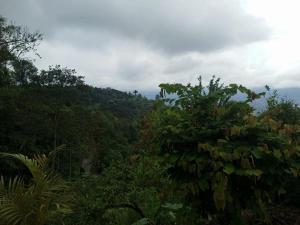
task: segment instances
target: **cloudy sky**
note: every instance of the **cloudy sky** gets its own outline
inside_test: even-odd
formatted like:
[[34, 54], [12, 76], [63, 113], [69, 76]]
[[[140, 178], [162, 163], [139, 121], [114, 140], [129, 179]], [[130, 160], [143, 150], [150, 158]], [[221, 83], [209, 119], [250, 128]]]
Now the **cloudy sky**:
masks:
[[36, 63], [40, 69], [46, 68], [50, 65], [60, 64], [75, 69], [86, 78], [86, 82], [95, 86], [116, 88], [130, 91], [134, 89], [148, 91], [156, 89], [159, 83], [166, 82], [172, 82], [194, 83], [200, 74], [206, 81], [213, 75], [221, 77], [224, 83], [239, 83], [252, 87], [258, 87], [267, 84], [277, 88], [282, 87], [300, 87], [300, 29], [298, 24], [300, 20], [299, 10], [300, 6], [300, 0], [0, 0], [0, 14], [20, 25], [25, 25], [33, 31], [38, 30], [44, 34], [44, 39], [38, 49], [43, 59], [37, 59]]

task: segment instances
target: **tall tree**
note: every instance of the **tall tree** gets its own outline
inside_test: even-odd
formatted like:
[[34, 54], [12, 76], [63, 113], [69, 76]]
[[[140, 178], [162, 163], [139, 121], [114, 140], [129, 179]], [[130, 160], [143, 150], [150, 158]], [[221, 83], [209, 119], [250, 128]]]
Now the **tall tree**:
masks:
[[12, 62], [12, 67], [13, 65], [14, 70], [12, 73], [12, 78], [15, 84], [18, 85], [24, 85], [29, 84], [33, 77], [37, 76], [38, 72], [38, 70], [30, 60], [22, 59], [17, 59]]
[[31, 32], [26, 28], [12, 24], [8, 24], [4, 17], [0, 16], [0, 86], [5, 86], [11, 84], [13, 81], [11, 77], [11, 73], [13, 70], [13, 62], [23, 59], [28, 52], [32, 52], [38, 55], [37, 51], [37, 47], [39, 43], [42, 39], [42, 35], [38, 32]]

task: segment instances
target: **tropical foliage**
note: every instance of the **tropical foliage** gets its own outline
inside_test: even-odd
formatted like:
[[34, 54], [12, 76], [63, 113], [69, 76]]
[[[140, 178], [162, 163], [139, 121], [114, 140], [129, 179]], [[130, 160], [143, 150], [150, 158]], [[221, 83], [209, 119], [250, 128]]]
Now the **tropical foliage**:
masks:
[[32, 159], [20, 154], [9, 154], [2, 153], [0, 157], [8, 158], [13, 161], [17, 161], [28, 170], [30, 178], [26, 179], [20, 175], [13, 178], [9, 178], [1, 177], [0, 186], [0, 216], [1, 220], [0, 224], [11, 225], [21, 224], [24, 225], [44, 225], [53, 214], [65, 213], [70, 212], [69, 206], [71, 198], [67, 192], [68, 188], [65, 182], [57, 175], [49, 171], [49, 158], [44, 155], [37, 156]]
[[[200, 78], [199, 85], [161, 84], [163, 97], [156, 110], [151, 116], [152, 124], [151, 128], [152, 138], [151, 142], [157, 143], [157, 149], [165, 158], [170, 165], [169, 171], [178, 187], [184, 190], [187, 201], [194, 207], [198, 208], [200, 214], [208, 218], [216, 218], [220, 221], [243, 221], [245, 212], [267, 220], [266, 207], [286, 192], [285, 188], [289, 182], [298, 177], [300, 168], [299, 133], [300, 125], [279, 119], [289, 109], [286, 105], [286, 111], [280, 109], [285, 105], [271, 104], [271, 98], [269, 102], [269, 110], [260, 115], [256, 114], [250, 104], [254, 100], [264, 95], [264, 93], [255, 93], [245, 87], [234, 84], [227, 86], [220, 85], [219, 79], [212, 79], [207, 87], [203, 86]], [[238, 92], [245, 93], [245, 101], [235, 101], [232, 97]], [[176, 94], [174, 98], [168, 96]]]

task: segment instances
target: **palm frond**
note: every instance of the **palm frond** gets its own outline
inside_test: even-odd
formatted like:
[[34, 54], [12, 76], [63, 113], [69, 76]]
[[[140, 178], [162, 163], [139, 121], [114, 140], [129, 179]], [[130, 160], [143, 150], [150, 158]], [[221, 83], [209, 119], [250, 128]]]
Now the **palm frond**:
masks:
[[20, 154], [1, 153], [0, 154], [0, 158], [5, 158], [5, 157], [13, 159], [18, 161], [22, 163], [30, 172], [32, 174], [33, 178], [38, 179], [43, 176], [43, 172], [41, 166], [38, 161], [37, 161], [33, 159], [28, 158], [28, 157], [21, 154]]
[[19, 154], [0, 153], [0, 157], [7, 157], [19, 161], [28, 168], [34, 178], [29, 183], [25, 183], [21, 177], [15, 177], [6, 181], [2, 176], [0, 179], [0, 225], [3, 223], [6, 225], [44, 225], [50, 211], [63, 210], [66, 212], [70, 209], [70, 200], [69, 196], [66, 192], [68, 187], [61, 177], [53, 173], [48, 171], [48, 158], [44, 155], [38, 155], [31, 159], [23, 155]]
[[55, 148], [53, 151], [49, 152], [48, 157], [49, 160], [53, 160], [59, 153], [66, 150], [66, 145], [64, 144], [62, 145], [61, 145]]

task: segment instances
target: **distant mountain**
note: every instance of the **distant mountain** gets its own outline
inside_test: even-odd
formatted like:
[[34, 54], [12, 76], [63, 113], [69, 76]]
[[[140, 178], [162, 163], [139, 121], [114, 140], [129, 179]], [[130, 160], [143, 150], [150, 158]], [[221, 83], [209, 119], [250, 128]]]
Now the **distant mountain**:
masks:
[[[261, 111], [265, 109], [266, 105], [266, 99], [276, 90], [278, 94], [279, 99], [282, 99], [291, 100], [295, 103], [299, 105], [300, 105], [300, 88], [281, 88], [279, 89], [271, 89], [270, 93], [266, 93], [266, 95], [265, 97], [255, 101], [253, 103], [254, 108], [258, 111]], [[262, 88], [258, 88], [253, 90], [257, 92], [262, 92], [266, 91], [266, 90]]]
[[284, 88], [280, 89], [277, 89], [279, 94], [281, 97], [293, 100], [295, 103], [300, 105], [300, 88]]
[[142, 91], [140, 92], [142, 96], [144, 96], [149, 99], [153, 99], [151, 100], [155, 99], [156, 95], [159, 95], [160, 90], [158, 89], [154, 89], [152, 90]]

